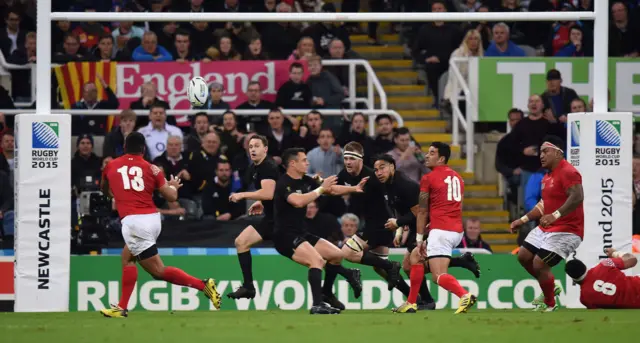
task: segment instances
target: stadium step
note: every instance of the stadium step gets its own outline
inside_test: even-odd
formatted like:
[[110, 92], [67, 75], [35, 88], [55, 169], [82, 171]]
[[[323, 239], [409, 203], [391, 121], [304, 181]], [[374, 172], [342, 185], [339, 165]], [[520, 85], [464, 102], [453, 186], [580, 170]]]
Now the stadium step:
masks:
[[[463, 210], [463, 217], [466, 219], [474, 217], [480, 219], [482, 224], [483, 229], [485, 225], [494, 224], [503, 224], [507, 222], [509, 218], [509, 211], [499, 210], [494, 211], [486, 210]], [[466, 178], [465, 181], [466, 184]]]
[[448, 125], [447, 121], [441, 120], [417, 120], [419, 121], [413, 120], [415, 121], [405, 121], [404, 126], [408, 128], [412, 133], [441, 133]]
[[[405, 70], [401, 71], [382, 71], [376, 72], [376, 75], [382, 84], [383, 86], [394, 85], [416, 85], [417, 78], [418, 76], [417, 72], [409, 70]], [[366, 85], [366, 73], [358, 73], [358, 83], [361, 85]]]
[[[464, 190], [465, 188], [465, 198], [470, 197], [496, 197], [498, 194], [498, 186], [494, 184], [480, 184], [476, 185], [465, 185]], [[466, 160], [461, 160], [465, 161], [466, 164]]]
[[[407, 96], [426, 96], [425, 87], [421, 85], [403, 85], [387, 84], [383, 84], [383, 88], [387, 95], [388, 96], [400, 95]], [[364, 94], [367, 92], [367, 86], [357, 86], [357, 92]]]
[[405, 121], [410, 120], [421, 120], [436, 119], [440, 119], [440, 112], [436, 109], [419, 109], [415, 110], [396, 110], [402, 116]]
[[498, 211], [503, 209], [503, 204], [504, 200], [500, 197], [485, 198], [475, 197], [464, 198], [463, 204], [463, 208], [469, 210], [494, 210]]
[[500, 222], [496, 223], [482, 223], [481, 225], [481, 229], [483, 233], [490, 233], [499, 234], [510, 233], [510, 223], [506, 222]]
[[483, 239], [488, 242], [492, 242], [500, 244], [511, 243], [515, 243], [517, 238], [517, 234], [515, 233], [483, 233], [482, 236]]
[[401, 57], [404, 52], [404, 48], [399, 45], [378, 46], [364, 45], [359, 46], [353, 46], [352, 50], [356, 52], [366, 59], [387, 59]]
[[400, 69], [403, 70], [410, 70], [413, 66], [413, 61], [404, 59], [388, 59], [384, 60], [370, 60], [369, 63], [376, 71]]
[[452, 140], [452, 135], [447, 133], [417, 133], [412, 135], [417, 142], [424, 148], [426, 147], [427, 149], [430, 144], [437, 141], [451, 144]]
[[[383, 34], [378, 36], [379, 41], [384, 44], [399, 44], [399, 34]], [[356, 35], [350, 35], [350, 39], [353, 46], [368, 44], [369, 39], [368, 35], [364, 34], [360, 34]]]

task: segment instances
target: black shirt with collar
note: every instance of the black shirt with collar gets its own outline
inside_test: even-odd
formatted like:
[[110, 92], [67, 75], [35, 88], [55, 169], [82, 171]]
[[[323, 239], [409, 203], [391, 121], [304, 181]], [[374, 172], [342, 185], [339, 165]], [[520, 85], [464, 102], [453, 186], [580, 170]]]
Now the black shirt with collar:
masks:
[[[243, 116], [241, 115], [237, 117], [237, 126], [240, 130], [244, 131], [249, 123], [254, 125], [253, 131], [258, 131], [256, 132], [264, 131], [268, 125], [267, 116]], [[275, 106], [273, 102], [265, 100], [260, 100], [260, 102], [256, 104], [251, 104], [247, 101], [239, 105], [236, 109], [239, 110], [270, 110]]]
[[392, 177], [383, 185], [385, 194], [385, 200], [388, 206], [388, 211], [395, 215], [389, 218], [396, 218], [398, 226], [403, 226], [408, 225], [411, 230], [415, 231], [416, 217], [410, 209], [418, 205], [420, 189], [419, 184], [405, 176], [402, 172], [396, 171], [393, 177]]
[[337, 175], [338, 178], [337, 185], [356, 186], [364, 177], [370, 177], [364, 186], [364, 192], [360, 193], [352, 193], [350, 197], [349, 212], [354, 213], [365, 220], [366, 229], [372, 231], [388, 231], [383, 227], [387, 220], [392, 217], [392, 213], [389, 213], [387, 205], [385, 201], [383, 185], [377, 178], [372, 168], [364, 166], [358, 175], [350, 175], [345, 168]]
[[318, 186], [317, 181], [306, 175], [299, 179], [295, 179], [287, 174], [283, 174], [277, 181], [274, 196], [274, 203], [275, 233], [279, 234], [284, 232], [293, 234], [302, 235], [306, 234], [308, 230], [306, 219], [306, 206], [298, 208], [289, 203], [287, 199], [290, 195], [295, 193], [300, 194], [304, 194], [310, 192]]
[[227, 160], [226, 156], [217, 154], [215, 156], [208, 153], [203, 149], [198, 151], [190, 152], [187, 163], [187, 169], [191, 176], [191, 181], [193, 184], [193, 189], [195, 194], [200, 193], [208, 183], [213, 181], [218, 161], [223, 160]]
[[[171, 175], [177, 176], [180, 171], [189, 169], [187, 164], [188, 160], [185, 153], [181, 153], [181, 158], [177, 161], [170, 160], [167, 156], [166, 150], [163, 154], [157, 157], [153, 160], [153, 164], [161, 168], [163, 171], [167, 180], [171, 177]], [[182, 199], [188, 199], [192, 197], [193, 190], [193, 186], [190, 180], [182, 179], [183, 186], [178, 191], [178, 197]]]
[[378, 135], [375, 139], [373, 143], [373, 152], [372, 156], [373, 156], [386, 153], [394, 149], [395, 145], [393, 141], [394, 140], [389, 140]]
[[231, 213], [231, 219], [234, 219], [242, 215], [243, 210], [246, 206], [244, 201], [234, 203], [229, 201], [229, 197], [231, 194], [231, 181], [230, 179], [227, 185], [222, 185], [216, 180], [206, 185], [202, 192], [202, 204], [203, 214], [217, 217], [226, 213]]
[[283, 132], [283, 136], [281, 141], [278, 141], [273, 134], [272, 130], [267, 131], [265, 135], [268, 141], [268, 152], [270, 156], [276, 156], [280, 157], [284, 151], [284, 150], [295, 147], [300, 145], [300, 137], [296, 134], [286, 129]]

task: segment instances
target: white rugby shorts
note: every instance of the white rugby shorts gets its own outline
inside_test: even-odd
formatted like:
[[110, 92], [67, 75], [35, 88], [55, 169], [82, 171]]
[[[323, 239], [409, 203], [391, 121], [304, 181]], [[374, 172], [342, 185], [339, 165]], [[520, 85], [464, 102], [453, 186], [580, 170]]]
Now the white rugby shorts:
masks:
[[155, 245], [158, 237], [161, 232], [161, 217], [159, 213], [153, 213], [149, 214], [129, 215], [121, 220], [122, 228], [122, 235], [126, 244], [133, 256], [137, 256], [152, 246]]
[[582, 240], [577, 234], [562, 232], [544, 232], [538, 226], [528, 234], [525, 240], [526, 243], [531, 244], [534, 248], [550, 251], [557, 254], [566, 260], [566, 258], [578, 248], [582, 241]]
[[457, 232], [438, 229], [433, 228], [429, 232], [427, 243], [427, 254], [428, 258], [436, 257], [441, 256], [446, 256], [451, 257], [454, 248], [455, 248], [461, 243], [464, 234], [461, 232]]

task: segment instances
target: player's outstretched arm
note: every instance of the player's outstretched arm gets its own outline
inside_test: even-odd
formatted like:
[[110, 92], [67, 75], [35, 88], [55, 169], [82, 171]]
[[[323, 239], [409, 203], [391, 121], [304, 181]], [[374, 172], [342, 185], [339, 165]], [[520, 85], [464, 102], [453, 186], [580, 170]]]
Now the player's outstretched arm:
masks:
[[178, 189], [182, 186], [180, 178], [176, 178], [172, 175], [169, 181], [168, 181], [162, 186], [158, 189], [160, 193], [167, 202], [173, 202], [177, 201], [178, 197]]
[[330, 188], [326, 193], [335, 196], [340, 196], [352, 193], [362, 193], [364, 190], [364, 186], [369, 179], [369, 177], [364, 177], [358, 184], [354, 186], [335, 185]]
[[244, 199], [254, 200], [259, 201], [263, 201], [272, 200], [274, 196], [276, 181], [272, 179], [261, 180], [261, 189], [251, 192], [245, 192], [235, 193], [230, 196], [229, 201], [234, 202], [238, 202]]
[[637, 262], [638, 262], [636, 257], [632, 254], [627, 252], [619, 252], [612, 248], [606, 248], [605, 251], [606, 255], [612, 258], [618, 258], [622, 260], [623, 266], [622, 270], [632, 268], [636, 266]]
[[302, 194], [292, 193], [287, 196], [287, 202], [293, 206], [297, 208], [301, 208], [306, 206], [310, 203], [314, 201], [322, 195], [326, 190], [330, 189], [334, 186], [337, 181], [337, 179], [334, 175], [325, 179], [324, 180], [321, 186], [310, 192]]

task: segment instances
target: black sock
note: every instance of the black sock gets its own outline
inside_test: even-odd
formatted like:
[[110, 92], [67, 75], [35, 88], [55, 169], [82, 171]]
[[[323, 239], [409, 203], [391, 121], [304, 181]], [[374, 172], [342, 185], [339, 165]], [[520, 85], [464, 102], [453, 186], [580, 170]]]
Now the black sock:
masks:
[[467, 269], [469, 269], [469, 264], [466, 260], [461, 257], [452, 257], [450, 260], [449, 266], [452, 267], [459, 267]]
[[367, 265], [386, 270], [388, 270], [392, 268], [392, 263], [388, 260], [375, 255], [368, 251], [365, 251], [362, 258], [361, 259], [360, 263], [364, 265]]
[[423, 282], [420, 287], [419, 294], [421, 298], [422, 301], [426, 303], [430, 303], [435, 302], [430, 293], [427, 282], [427, 278], [425, 277]]
[[342, 267], [339, 265], [335, 265], [328, 263], [327, 263], [325, 267], [325, 276], [324, 283], [322, 288], [323, 294], [327, 295], [331, 295], [333, 294], [332, 289], [333, 284], [334, 284], [338, 274], [339, 267]]
[[404, 279], [401, 278], [398, 282], [395, 288], [397, 288], [401, 293], [407, 297], [409, 296], [410, 288], [409, 286]]
[[321, 305], [322, 301], [322, 288], [321, 284], [322, 274], [322, 270], [317, 268], [310, 268], [308, 272], [308, 281], [310, 285], [312, 293], [313, 302], [313, 306]]
[[242, 272], [244, 280], [243, 287], [250, 289], [254, 289], [253, 281], [252, 268], [252, 257], [250, 251], [245, 251], [247, 252], [238, 253], [238, 258]]

